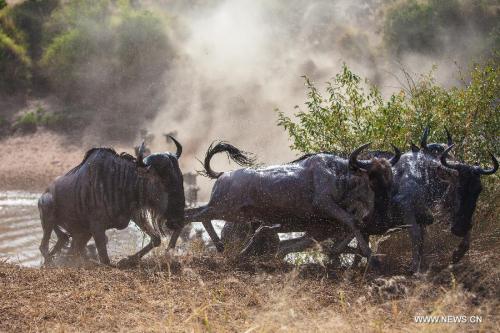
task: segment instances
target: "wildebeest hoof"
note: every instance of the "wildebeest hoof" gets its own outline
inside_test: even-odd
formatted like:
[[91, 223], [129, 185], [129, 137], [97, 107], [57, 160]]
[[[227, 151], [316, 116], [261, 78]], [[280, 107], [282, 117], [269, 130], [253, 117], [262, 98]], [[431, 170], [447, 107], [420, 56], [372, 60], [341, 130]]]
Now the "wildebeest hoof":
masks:
[[120, 268], [127, 268], [136, 266], [138, 264], [139, 260], [135, 258], [131, 257], [121, 259], [117, 264], [117, 267]]
[[215, 246], [218, 252], [222, 252], [224, 251], [224, 247], [223, 243], [216, 243]]
[[453, 252], [452, 259], [452, 263], [455, 264], [459, 263], [463, 257], [465, 253], [463, 251], [457, 250]]
[[371, 256], [368, 264], [371, 269], [378, 271], [380, 271], [382, 267], [382, 263], [380, 259], [375, 256]]

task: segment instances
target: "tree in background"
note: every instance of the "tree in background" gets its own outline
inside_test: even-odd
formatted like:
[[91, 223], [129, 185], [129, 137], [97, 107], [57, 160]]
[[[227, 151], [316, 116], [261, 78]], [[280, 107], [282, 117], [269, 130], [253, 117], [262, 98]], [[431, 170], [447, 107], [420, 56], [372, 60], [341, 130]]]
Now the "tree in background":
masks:
[[132, 7], [128, 1], [98, 0], [89, 5], [87, 1], [77, 0], [60, 7], [54, 11], [46, 28], [49, 39], [40, 62], [42, 70], [54, 93], [69, 105], [76, 106], [80, 118], [84, 113], [80, 110], [91, 110], [92, 117], [87, 116], [87, 121], [98, 120], [93, 124], [109, 126], [103, 132], [116, 139], [130, 139], [145, 119], [153, 116], [162, 102], [164, 75], [173, 54], [167, 35], [166, 18], [140, 8]]
[[450, 48], [463, 52], [463, 48], [467, 47], [477, 57], [482, 55], [488, 57], [494, 54], [499, 47], [498, 40], [500, 36], [500, 13], [498, 9], [498, 1], [492, 0], [475, 0], [471, 1], [449, 0], [427, 0], [421, 1], [409, 0], [397, 2], [388, 8], [384, 20], [383, 34], [386, 46], [398, 55], [414, 52], [418, 53], [431, 54], [443, 53], [443, 48]]
[[5, 1], [0, 1], [0, 77], [2, 77], [0, 84], [0, 94], [23, 94], [32, 88], [32, 84], [37, 83], [37, 61], [42, 53], [43, 29], [44, 23], [58, 4], [59, 0], [28, 0], [14, 6], [8, 6]]

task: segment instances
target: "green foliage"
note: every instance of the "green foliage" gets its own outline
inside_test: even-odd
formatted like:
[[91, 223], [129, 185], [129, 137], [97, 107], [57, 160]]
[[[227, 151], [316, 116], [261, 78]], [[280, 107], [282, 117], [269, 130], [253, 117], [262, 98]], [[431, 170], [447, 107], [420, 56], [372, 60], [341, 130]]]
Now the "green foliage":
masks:
[[[387, 46], [397, 54], [404, 52], [436, 53], [443, 48], [443, 37], [449, 39], [449, 45], [461, 45], [461, 41], [465, 39], [469, 41], [467, 46], [477, 49], [477, 55], [483, 55], [490, 56], [493, 50], [498, 48], [493, 35], [498, 34], [500, 16], [496, 8], [498, 4], [490, 0], [461, 1], [457, 0], [427, 0], [421, 1], [410, 0], [398, 2], [388, 10], [384, 24], [384, 39]], [[475, 35], [474, 45], [471, 45], [471, 35]]]
[[[480, 163], [491, 167], [490, 151], [496, 156], [500, 156], [500, 147], [497, 142], [500, 131], [500, 69], [497, 56], [487, 63], [482, 65], [476, 65], [471, 68], [468, 80], [463, 79], [463, 86], [447, 89], [436, 84], [431, 75], [422, 76], [416, 83], [407, 76], [408, 86], [384, 100], [375, 86], [365, 86], [361, 78], [344, 66], [342, 71], [328, 84], [326, 95], [322, 95], [311, 81], [306, 77], [307, 98], [305, 110], [299, 110], [295, 120], [278, 111], [278, 124], [287, 131], [292, 141], [291, 148], [303, 152], [332, 151], [346, 156], [356, 147], [367, 142], [373, 142], [372, 148], [386, 150], [390, 149], [391, 142], [406, 151], [411, 141], [418, 143], [423, 130], [427, 126], [431, 127], [430, 142], [446, 142], [444, 126], [448, 127], [456, 144], [454, 151], [455, 157], [470, 164]], [[498, 202], [500, 194], [498, 184], [500, 179], [498, 172], [495, 176], [483, 177], [482, 181], [484, 188], [476, 215], [483, 218], [482, 227], [489, 232], [498, 228]]]
[[278, 124], [286, 129], [293, 142], [291, 148], [302, 152], [333, 151], [346, 155], [359, 145], [368, 142], [373, 142], [372, 148], [389, 149], [391, 143], [404, 149], [411, 141], [418, 142], [423, 129], [427, 126], [431, 127], [431, 142], [445, 142], [444, 126], [448, 127], [458, 145], [455, 150], [456, 156], [470, 163], [481, 162], [490, 163], [488, 151], [492, 151], [498, 156], [500, 152], [496, 139], [500, 129], [500, 113], [498, 99], [500, 72], [498, 64], [492, 62], [484, 65], [477, 65], [472, 68], [469, 81], [465, 82], [463, 87], [444, 88], [436, 84], [431, 75], [421, 77], [417, 83], [408, 78], [409, 87], [393, 94], [384, 100], [375, 86], [366, 86], [359, 76], [353, 73], [344, 65], [343, 70], [327, 85], [326, 96], [322, 95], [311, 81], [306, 77], [307, 99], [306, 103], [307, 111], [299, 110], [294, 120], [279, 111]]
[[42, 27], [43, 23], [58, 2], [57, 0], [28, 0], [12, 6], [7, 6], [5, 2], [0, 2], [0, 75], [2, 79], [0, 83], [0, 93], [5, 93], [22, 92], [31, 87], [35, 69], [35, 61], [41, 53], [42, 35]]
[[0, 92], [11, 93], [19, 89], [26, 88], [29, 84], [31, 76], [31, 60], [27, 54], [27, 51], [24, 45], [18, 43], [10, 37], [0, 28], [0, 77], [2, 78], [0, 81]]
[[79, 0], [70, 2], [54, 11], [49, 24], [46, 27], [48, 35], [52, 36], [43, 54], [40, 64], [45, 76], [53, 91], [68, 104], [82, 105], [87, 108], [97, 110], [106, 110], [109, 116], [108, 120], [115, 123], [114, 130], [121, 130], [116, 125], [124, 126], [123, 130], [128, 131], [130, 127], [137, 127], [137, 123], [156, 111], [160, 103], [160, 96], [163, 91], [163, 76], [167, 68], [172, 52], [166, 32], [166, 20], [161, 16], [140, 8], [132, 7], [128, 1], [115, 2], [108, 0], [99, 0], [89, 7], [87, 1]]
[[18, 129], [25, 132], [34, 132], [38, 127], [43, 126], [49, 128], [53, 128], [59, 125], [64, 119], [62, 115], [53, 113], [47, 112], [40, 106], [34, 111], [30, 111], [25, 113], [19, 117], [16, 121], [13, 126], [14, 130]]

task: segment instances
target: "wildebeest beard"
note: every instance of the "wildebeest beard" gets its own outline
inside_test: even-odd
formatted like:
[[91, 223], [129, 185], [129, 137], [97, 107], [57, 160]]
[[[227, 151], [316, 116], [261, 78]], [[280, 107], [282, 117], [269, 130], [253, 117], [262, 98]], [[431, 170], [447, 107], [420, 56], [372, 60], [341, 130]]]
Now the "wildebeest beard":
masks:
[[[170, 229], [177, 229], [183, 226], [185, 199], [185, 195], [183, 185], [183, 178], [176, 158], [167, 154], [163, 154], [164, 161], [160, 162], [158, 167], [155, 168], [163, 185], [166, 190], [167, 196], [165, 199], [167, 200], [167, 205], [166, 209], [163, 213], [156, 211], [153, 215], [155, 219], [159, 219], [156, 224], [161, 225], [161, 219], [166, 220], [165, 226]], [[163, 233], [163, 229], [159, 231]]]

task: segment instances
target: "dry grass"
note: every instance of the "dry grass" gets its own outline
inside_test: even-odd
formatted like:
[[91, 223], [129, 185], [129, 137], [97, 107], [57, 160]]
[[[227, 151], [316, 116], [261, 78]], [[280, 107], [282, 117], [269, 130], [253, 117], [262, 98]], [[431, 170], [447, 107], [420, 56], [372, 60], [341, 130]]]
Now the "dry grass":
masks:
[[[195, 332], [326, 332], [336, 331], [393, 332], [397, 331], [418, 332], [426, 331], [461, 332], [468, 330], [485, 332], [500, 331], [499, 314], [499, 281], [498, 254], [482, 257], [473, 268], [466, 263], [454, 268], [448, 268], [417, 277], [394, 276], [382, 278], [356, 271], [328, 271], [320, 266], [305, 266], [298, 268], [285, 264], [272, 262], [262, 263], [232, 264], [213, 253], [204, 252], [196, 255], [190, 254], [168, 261], [163, 257], [148, 258], [140, 267], [126, 270], [96, 266], [92, 267], [31, 269], [4, 263], [0, 264], [0, 331], [142, 331]], [[483, 317], [483, 324], [416, 324], [412, 317], [420, 314], [447, 315], [478, 315]]]

